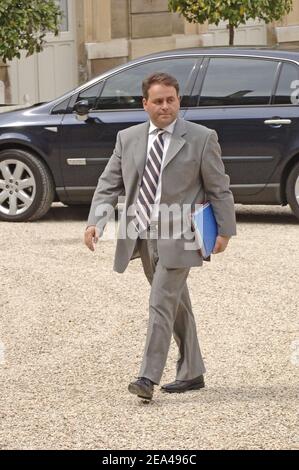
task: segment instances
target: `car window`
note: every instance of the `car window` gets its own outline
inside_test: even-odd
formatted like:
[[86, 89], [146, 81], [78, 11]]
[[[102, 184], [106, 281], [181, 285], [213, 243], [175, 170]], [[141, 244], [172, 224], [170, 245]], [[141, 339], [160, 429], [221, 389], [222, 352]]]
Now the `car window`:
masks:
[[278, 62], [269, 60], [250, 59], [242, 58], [211, 58], [209, 63], [200, 95], [199, 106], [206, 106], [248, 105], [264, 105], [269, 103], [274, 82]]
[[52, 110], [51, 114], [64, 114], [66, 111], [67, 110], [70, 99], [70, 97], [67, 97], [66, 99], [56, 105]]
[[295, 65], [287, 63], [284, 63], [281, 71], [278, 83], [276, 92], [274, 98], [274, 104], [298, 104], [299, 71], [298, 67]]
[[197, 60], [196, 58], [175, 58], [171, 59], [159, 60], [145, 63], [132, 67], [114, 75], [106, 80], [103, 90], [97, 104], [97, 109], [135, 109], [142, 108], [142, 91], [141, 86], [143, 79], [152, 73], [159, 72], [164, 72], [172, 75], [178, 80], [180, 88], [180, 93], [182, 97], [182, 106], [186, 106], [186, 92], [189, 80]]
[[88, 88], [81, 91], [76, 99], [76, 103], [77, 102], [81, 100], [87, 100], [90, 107], [93, 108], [95, 107], [99, 94], [103, 84], [103, 82], [97, 82], [96, 84]]

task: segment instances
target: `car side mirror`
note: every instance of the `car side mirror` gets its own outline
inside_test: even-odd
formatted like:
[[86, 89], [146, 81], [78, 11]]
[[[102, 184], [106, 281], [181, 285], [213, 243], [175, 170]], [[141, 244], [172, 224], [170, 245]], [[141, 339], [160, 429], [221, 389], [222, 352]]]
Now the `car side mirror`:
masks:
[[76, 102], [73, 109], [76, 115], [76, 118], [81, 121], [86, 121], [88, 118], [88, 114], [91, 108], [91, 107], [87, 100], [81, 100], [77, 102]]

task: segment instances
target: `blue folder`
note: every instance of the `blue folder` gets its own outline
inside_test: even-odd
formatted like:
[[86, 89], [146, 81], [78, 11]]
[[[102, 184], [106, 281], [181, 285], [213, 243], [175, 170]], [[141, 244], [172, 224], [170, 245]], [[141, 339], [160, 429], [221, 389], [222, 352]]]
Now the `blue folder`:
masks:
[[207, 202], [194, 212], [192, 214], [192, 222], [195, 233], [196, 240], [198, 241], [202, 254], [203, 258], [208, 258], [212, 252], [215, 245], [216, 240], [218, 233], [218, 228], [216, 220], [214, 214], [212, 206], [209, 202]]

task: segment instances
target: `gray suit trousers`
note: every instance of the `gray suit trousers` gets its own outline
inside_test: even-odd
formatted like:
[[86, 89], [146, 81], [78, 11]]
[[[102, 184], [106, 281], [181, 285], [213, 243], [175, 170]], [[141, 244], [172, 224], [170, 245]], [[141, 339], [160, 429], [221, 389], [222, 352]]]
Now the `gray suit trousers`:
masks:
[[157, 239], [138, 239], [138, 247], [144, 271], [151, 286], [149, 302], [149, 318], [145, 348], [142, 362], [138, 376], [148, 378], [159, 385], [165, 365], [170, 345], [172, 333], [177, 344], [179, 351], [176, 370], [176, 380], [190, 380], [204, 373], [205, 369], [197, 337], [196, 326], [186, 281], [191, 268], [180, 268], [170, 269], [161, 265], [157, 249]]

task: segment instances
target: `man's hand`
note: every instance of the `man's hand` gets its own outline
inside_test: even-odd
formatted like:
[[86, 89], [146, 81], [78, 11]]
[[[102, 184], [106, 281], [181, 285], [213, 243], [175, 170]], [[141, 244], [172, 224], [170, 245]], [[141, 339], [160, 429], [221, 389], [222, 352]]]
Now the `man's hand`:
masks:
[[230, 237], [222, 236], [218, 235], [216, 239], [215, 245], [213, 250], [213, 254], [215, 254], [223, 252], [226, 248], [228, 244]]
[[95, 243], [97, 243], [99, 236], [99, 232], [98, 228], [94, 225], [93, 225], [86, 228], [84, 236], [84, 242], [87, 247], [92, 251], [95, 251]]

